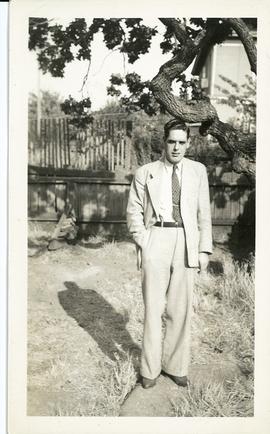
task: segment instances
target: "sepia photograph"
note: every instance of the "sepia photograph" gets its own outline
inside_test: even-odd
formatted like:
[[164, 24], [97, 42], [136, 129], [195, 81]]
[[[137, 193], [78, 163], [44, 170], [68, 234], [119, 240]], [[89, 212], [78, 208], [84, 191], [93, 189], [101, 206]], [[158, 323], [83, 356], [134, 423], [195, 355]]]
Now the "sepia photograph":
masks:
[[[254, 297], [255, 211], [256, 88], [256, 19], [196, 18], [162, 18], [147, 22], [140, 18], [94, 19], [77, 18], [65, 23], [57, 18], [29, 17], [29, 49], [36, 79], [29, 93], [28, 108], [28, 218], [28, 415], [57, 416], [253, 416]], [[154, 77], [147, 58], [153, 45], [157, 73]]]
[[[260, 20], [257, 14], [227, 14], [204, 16], [195, 12], [159, 15], [155, 12], [117, 15], [89, 8], [84, 14], [65, 1], [55, 9], [35, 7], [32, 14], [25, 11], [22, 23], [25, 51], [19, 55], [25, 62], [25, 77], [22, 138], [24, 161], [22, 165], [23, 199], [28, 205], [22, 212], [25, 252], [21, 265], [25, 268], [22, 322], [24, 335], [25, 377], [21, 391], [26, 418], [50, 420], [100, 418], [143, 418], [167, 418], [168, 423], [199, 418], [225, 420], [255, 420], [254, 369], [257, 363], [255, 315], [256, 212], [257, 50]], [[12, 208], [11, 215], [17, 216], [19, 202]], [[12, 357], [11, 378], [16, 363]], [[11, 131], [15, 126], [15, 118], [11, 117]], [[17, 93], [15, 83], [10, 95]], [[16, 338], [11, 346], [14, 355]]]

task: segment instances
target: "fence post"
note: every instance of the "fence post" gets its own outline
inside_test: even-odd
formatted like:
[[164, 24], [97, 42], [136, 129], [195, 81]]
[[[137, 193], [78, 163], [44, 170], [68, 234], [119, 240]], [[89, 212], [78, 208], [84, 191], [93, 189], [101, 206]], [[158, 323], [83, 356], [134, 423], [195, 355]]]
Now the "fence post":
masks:
[[125, 145], [125, 169], [129, 171], [130, 171], [131, 167], [131, 140], [128, 136], [124, 139]]
[[53, 142], [55, 157], [55, 167], [57, 170], [58, 166], [58, 152], [57, 139], [56, 134], [57, 136], [57, 128], [56, 121], [54, 118], [52, 121], [52, 132]]

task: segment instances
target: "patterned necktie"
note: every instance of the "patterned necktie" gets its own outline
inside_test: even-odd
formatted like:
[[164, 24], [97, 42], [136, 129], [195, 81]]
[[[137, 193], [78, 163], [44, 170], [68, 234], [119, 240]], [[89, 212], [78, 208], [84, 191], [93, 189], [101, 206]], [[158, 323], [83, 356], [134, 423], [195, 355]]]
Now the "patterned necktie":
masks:
[[173, 210], [172, 215], [175, 221], [181, 223], [182, 221], [180, 211], [180, 185], [178, 177], [176, 171], [177, 167], [176, 163], [173, 167], [172, 178], [172, 200]]

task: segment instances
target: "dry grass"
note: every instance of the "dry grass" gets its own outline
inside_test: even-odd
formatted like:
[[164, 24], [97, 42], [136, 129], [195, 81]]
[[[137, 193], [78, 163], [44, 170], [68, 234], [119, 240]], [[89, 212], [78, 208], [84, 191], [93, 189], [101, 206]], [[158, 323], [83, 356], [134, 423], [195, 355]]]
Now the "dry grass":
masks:
[[[140, 273], [136, 271], [136, 266], [134, 246], [127, 242], [106, 242], [103, 237], [92, 238], [79, 245], [52, 252], [44, 251], [40, 256], [29, 258], [28, 363], [28, 415], [90, 416], [118, 416], [121, 405], [136, 383], [138, 375], [143, 323], [143, 305], [140, 286]], [[198, 279], [194, 300], [193, 336], [192, 363], [208, 363], [221, 357], [236, 361], [247, 375], [247, 379], [236, 379], [233, 383], [211, 384], [204, 388], [191, 386], [186, 398], [181, 397], [173, 402], [173, 416], [251, 416], [253, 403], [253, 379], [254, 268], [247, 264], [240, 267], [234, 263], [226, 252], [216, 251], [215, 258], [222, 265], [224, 272], [220, 274], [210, 274], [205, 282]], [[49, 235], [32, 228], [29, 232], [30, 242], [44, 241]], [[90, 249], [88, 244], [98, 246]]]
[[209, 275], [207, 279], [201, 282], [198, 277], [194, 300], [193, 337], [192, 358], [195, 363], [208, 363], [218, 359], [233, 361], [240, 369], [244, 375], [229, 383], [228, 382], [205, 385], [192, 385], [188, 392], [188, 396], [185, 400], [182, 395], [178, 401], [173, 403], [175, 416], [244, 416], [253, 416], [253, 379], [254, 355], [254, 261], [240, 265], [234, 262], [228, 254], [222, 254], [219, 259], [223, 267], [223, 272], [220, 276]]
[[187, 395], [182, 395], [176, 402], [172, 402], [174, 416], [191, 417], [248, 417], [253, 416], [253, 381], [250, 379], [245, 382], [238, 380], [240, 379], [236, 377], [234, 381], [223, 383], [211, 383], [206, 386], [200, 387], [193, 385], [188, 389]]
[[194, 318], [194, 328], [193, 333], [196, 337], [199, 345], [202, 343], [206, 345], [206, 350], [211, 349], [211, 351], [219, 353], [228, 353], [238, 360], [242, 368], [248, 371], [252, 371], [253, 367], [254, 322], [254, 267], [250, 267], [249, 263], [239, 265], [232, 260], [228, 255], [223, 255], [222, 262], [224, 270], [223, 274], [217, 277], [210, 275], [206, 282], [198, 282], [195, 295], [196, 307]]

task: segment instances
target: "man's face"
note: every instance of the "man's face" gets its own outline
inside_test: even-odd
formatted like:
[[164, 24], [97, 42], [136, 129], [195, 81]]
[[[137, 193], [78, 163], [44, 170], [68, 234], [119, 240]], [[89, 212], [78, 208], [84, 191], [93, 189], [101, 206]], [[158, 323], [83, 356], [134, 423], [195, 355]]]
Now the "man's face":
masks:
[[176, 164], [180, 162], [184, 156], [189, 145], [190, 143], [188, 138], [187, 140], [187, 132], [183, 130], [175, 129], [173, 129], [169, 131], [169, 135], [165, 141], [165, 154], [168, 161], [173, 164]]

